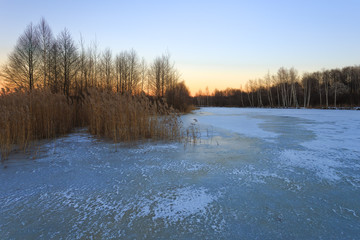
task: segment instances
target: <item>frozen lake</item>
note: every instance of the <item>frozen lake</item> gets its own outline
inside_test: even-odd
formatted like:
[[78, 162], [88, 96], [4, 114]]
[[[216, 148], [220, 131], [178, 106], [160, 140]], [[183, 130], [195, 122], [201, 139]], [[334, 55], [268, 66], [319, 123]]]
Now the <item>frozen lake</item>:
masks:
[[185, 146], [181, 143], [148, 142], [135, 144], [114, 144], [96, 138], [82, 131], [54, 140], [41, 142], [30, 154], [14, 153], [0, 170], [0, 239], [144, 239], [148, 238], [161, 239], [355, 239], [360, 237], [360, 111], [280, 109], [203, 108], [183, 117], [184, 125], [195, 123], [199, 133], [198, 144]]

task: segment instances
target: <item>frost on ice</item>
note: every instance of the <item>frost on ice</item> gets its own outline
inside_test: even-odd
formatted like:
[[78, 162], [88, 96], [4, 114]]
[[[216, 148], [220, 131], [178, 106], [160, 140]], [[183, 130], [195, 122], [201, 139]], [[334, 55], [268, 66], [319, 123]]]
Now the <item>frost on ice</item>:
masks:
[[81, 131], [53, 140], [40, 142], [33, 161], [35, 151], [29, 153], [15, 152], [6, 163], [7, 167], [0, 170], [0, 239], [42, 238], [47, 239], [89, 239], [94, 238], [151, 239], [280, 239], [296, 239], [322, 238], [353, 239], [360, 235], [360, 161], [360, 114], [356, 111], [311, 110], [301, 109], [248, 109], [226, 108], [203, 108], [183, 117], [184, 125], [196, 122], [200, 140], [196, 145], [187, 145], [182, 143], [146, 142], [115, 144], [93, 137], [85, 132]]

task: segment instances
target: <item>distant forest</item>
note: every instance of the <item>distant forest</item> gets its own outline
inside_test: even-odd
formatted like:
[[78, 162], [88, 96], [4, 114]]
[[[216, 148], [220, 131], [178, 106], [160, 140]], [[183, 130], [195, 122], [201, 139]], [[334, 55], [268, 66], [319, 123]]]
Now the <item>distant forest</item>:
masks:
[[264, 78], [256, 80], [249, 80], [246, 84], [244, 88], [237, 89], [215, 90], [211, 95], [208, 90], [197, 92], [193, 100], [196, 105], [201, 106], [226, 106], [249, 107], [275, 107], [279, 108], [296, 107], [316, 108], [345, 107], [356, 107], [360, 106], [360, 66], [351, 66], [340, 69], [323, 70], [311, 73], [306, 73], [300, 76], [295, 68], [287, 69], [282, 67], [278, 70], [277, 74], [273, 75], [267, 74]]

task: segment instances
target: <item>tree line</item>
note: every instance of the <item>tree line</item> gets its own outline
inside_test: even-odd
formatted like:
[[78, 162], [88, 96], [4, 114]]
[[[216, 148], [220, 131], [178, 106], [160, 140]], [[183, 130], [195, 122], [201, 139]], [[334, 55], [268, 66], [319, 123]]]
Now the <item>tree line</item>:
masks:
[[2, 67], [0, 74], [7, 88], [31, 90], [35, 88], [48, 88], [54, 93], [62, 93], [67, 96], [76, 96], [90, 88], [104, 88], [121, 93], [138, 94], [142, 93], [160, 98], [167, 97], [170, 101], [175, 102], [174, 96], [180, 94], [175, 91], [182, 91], [180, 95], [185, 95], [189, 96], [189, 92], [184, 83], [180, 81], [180, 74], [171, 61], [170, 54], [167, 53], [155, 58], [149, 65], [144, 58], [140, 58], [135, 50], [122, 51], [115, 54], [108, 48], [101, 52], [96, 41], [85, 47], [82, 36], [79, 43], [75, 42], [70, 33], [66, 28], [55, 37], [48, 23], [43, 17], [37, 25], [29, 24], [18, 40], [6, 63]]
[[249, 80], [244, 86], [237, 89], [216, 90], [210, 94], [207, 87], [205, 91], [199, 90], [193, 99], [194, 104], [201, 106], [228, 106], [251, 107], [274, 107], [283, 108], [292, 107], [296, 108], [301, 107], [308, 108], [312, 107], [316, 108], [345, 107], [351, 107], [360, 106], [360, 66], [351, 66], [340, 69], [335, 69], [325, 70], [309, 73], [305, 73], [300, 76], [297, 70], [293, 68], [288, 69], [281, 67], [274, 75], [267, 74], [262, 78], [255, 80]]

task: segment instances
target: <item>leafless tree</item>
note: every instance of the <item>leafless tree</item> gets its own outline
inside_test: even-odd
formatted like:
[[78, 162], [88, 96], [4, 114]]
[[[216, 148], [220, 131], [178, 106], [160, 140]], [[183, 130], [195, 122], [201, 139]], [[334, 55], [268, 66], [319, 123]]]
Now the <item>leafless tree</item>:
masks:
[[330, 81], [331, 75], [330, 77], [330, 72], [328, 71], [323, 70], [322, 74], [323, 78], [323, 83], [325, 92], [325, 96], [326, 108], [330, 107], [329, 106], [329, 91]]
[[39, 62], [39, 40], [38, 35], [35, 28], [31, 22], [26, 28], [23, 34], [19, 38], [13, 52], [9, 55], [9, 59], [7, 64], [3, 68], [1, 74], [5, 81], [7, 83], [11, 86], [18, 87], [22, 87], [31, 90], [33, 89], [38, 78], [37, 78]]
[[142, 58], [140, 66], [141, 83], [141, 92], [144, 92], [144, 83], [145, 83], [147, 79], [146, 80], [147, 76], [147, 64], [145, 60], [145, 58]]
[[337, 96], [340, 94], [342, 94], [348, 91], [348, 89], [342, 81], [341, 83], [341, 71], [338, 69], [334, 69], [330, 71], [332, 81], [331, 85], [331, 89], [334, 95], [334, 106], [336, 109], [337, 105]]
[[305, 73], [303, 76], [302, 81], [304, 92], [304, 108], [310, 106], [310, 102], [311, 96], [312, 86], [313, 78], [312, 74], [308, 73]]
[[139, 59], [138, 55], [134, 49], [129, 51], [124, 51], [119, 54], [115, 57], [115, 69], [116, 87], [117, 91], [124, 92], [134, 93], [138, 92], [139, 86], [140, 81], [143, 76], [146, 76], [146, 70], [142, 74], [142, 68], [140, 62], [139, 64]]
[[298, 81], [298, 75], [297, 71], [293, 68], [292, 67], [289, 71], [289, 75], [291, 88], [291, 95], [293, 99], [293, 105], [296, 107], [298, 107], [298, 103], [296, 91], [296, 84]]
[[93, 41], [88, 49], [87, 54], [88, 58], [89, 78], [89, 85], [93, 86], [91, 87], [96, 87], [98, 84], [97, 79], [98, 81], [99, 66], [98, 68], [99, 63], [100, 53], [99, 55], [98, 44], [96, 37], [94, 41]]
[[43, 76], [43, 87], [47, 86], [49, 81], [50, 67], [50, 52], [52, 45], [54, 41], [52, 32], [50, 27], [44, 18], [42, 18], [37, 26], [37, 31], [39, 42], [40, 56], [41, 72]]
[[112, 54], [110, 49], [108, 48], [103, 52], [102, 56], [101, 67], [102, 65], [101, 71], [102, 79], [108, 89], [111, 89], [112, 81]]
[[270, 106], [273, 107], [274, 103], [273, 105], [273, 99], [271, 89], [272, 86], [271, 81], [270, 72], [269, 72], [265, 75], [264, 79], [267, 92], [268, 100]]
[[164, 96], [167, 89], [170, 89], [174, 87], [178, 81], [179, 77], [179, 75], [173, 64], [170, 63], [170, 56], [169, 54], [165, 54], [160, 57], [157, 57], [150, 66], [149, 71], [149, 79], [150, 87], [152, 91], [153, 94], [158, 97], [162, 97]]
[[90, 72], [90, 67], [89, 55], [85, 48], [84, 43], [84, 41], [82, 36], [80, 33], [80, 44], [79, 63], [79, 76], [80, 80], [79, 87], [80, 89], [78, 90], [82, 91], [87, 88], [89, 84]]
[[209, 106], [209, 96], [210, 94], [208, 86], [207, 85], [205, 90], [206, 98], [206, 106]]
[[261, 93], [262, 85], [262, 79], [258, 79], [258, 81], [254, 83], [258, 85], [256, 87], [257, 91], [258, 105], [258, 107], [263, 107], [262, 98], [262, 91]]
[[277, 75], [280, 85], [281, 95], [282, 99], [283, 107], [287, 107], [292, 104], [289, 102], [291, 101], [288, 89], [289, 76], [288, 72], [285, 68], [281, 67], [278, 71]]
[[117, 92], [121, 92], [122, 88], [122, 78], [121, 80], [122, 74], [121, 76], [122, 70], [122, 58], [121, 54], [117, 54], [115, 58], [115, 72], [116, 90]]
[[241, 84], [239, 89], [240, 91], [240, 99], [242, 107], [246, 106], [244, 105], [243, 96], [243, 91], [242, 86]]
[[135, 50], [131, 49], [128, 53], [128, 57], [129, 71], [128, 87], [128, 91], [131, 93], [135, 93], [138, 87], [138, 86], [140, 79], [140, 72], [139, 67], [140, 69], [139, 59], [138, 55]]
[[253, 80], [249, 80], [246, 84], [245, 86], [248, 97], [249, 102], [251, 107], [254, 107], [255, 106], [254, 101], [253, 95], [254, 89], [254, 82]]
[[273, 85], [274, 85], [276, 89], [277, 105], [279, 107], [281, 106], [280, 93], [280, 82], [277, 75], [272, 75], [271, 77]]
[[129, 68], [127, 58], [127, 53], [125, 50], [117, 55], [115, 60], [116, 78], [116, 82], [117, 80], [116, 87], [117, 91], [122, 93], [126, 91], [127, 89], [128, 83], [127, 85], [128, 74]]
[[60, 59], [59, 46], [57, 41], [53, 41], [53, 42], [50, 49], [49, 60], [50, 71], [49, 72], [49, 80], [48, 84], [52, 92], [56, 92], [56, 93], [60, 92], [61, 87], [60, 82], [60, 65], [59, 67]]
[[59, 51], [60, 61], [60, 65], [62, 77], [63, 93], [68, 96], [69, 96], [70, 92], [70, 87], [78, 69], [78, 57], [77, 48], [68, 30], [65, 28], [60, 34], [58, 38]]
[[162, 92], [161, 89], [161, 81], [162, 65], [162, 61], [161, 57], [157, 57], [153, 62], [150, 67], [149, 70], [149, 76], [148, 74], [150, 86], [153, 96], [154, 94], [156, 97], [160, 97]]

